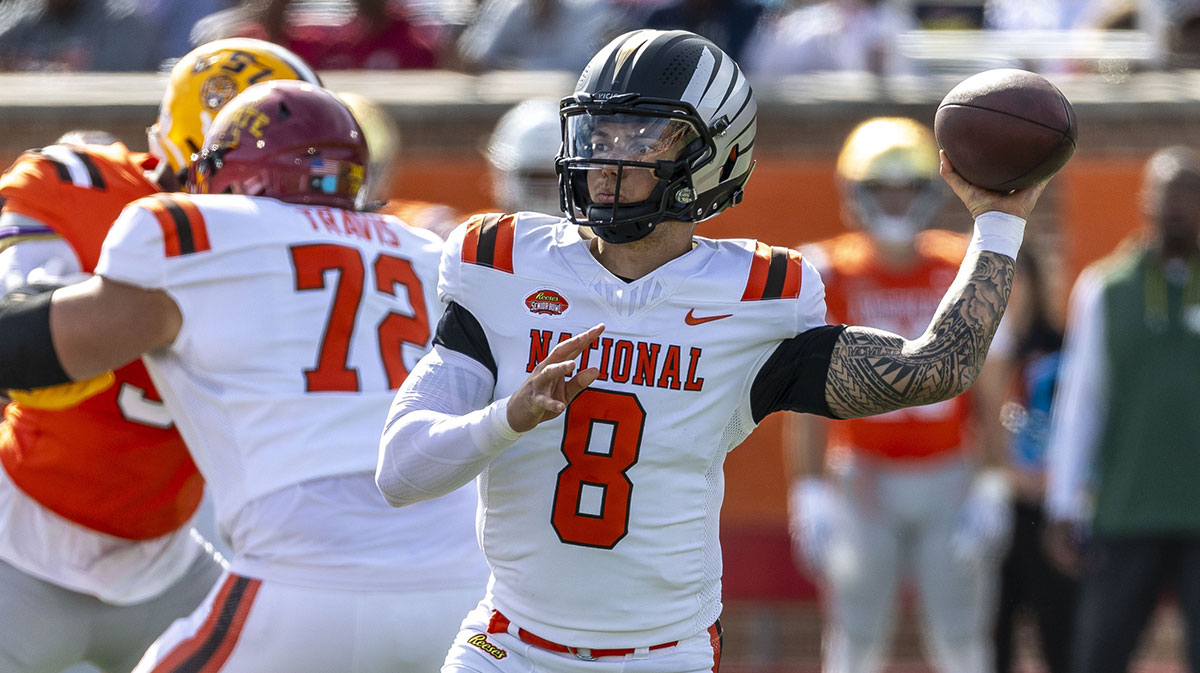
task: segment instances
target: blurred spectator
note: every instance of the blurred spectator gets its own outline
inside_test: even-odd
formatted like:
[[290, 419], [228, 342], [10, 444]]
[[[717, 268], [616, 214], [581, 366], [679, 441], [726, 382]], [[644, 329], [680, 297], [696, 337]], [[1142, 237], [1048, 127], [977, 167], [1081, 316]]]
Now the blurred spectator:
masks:
[[436, 65], [441, 34], [436, 24], [416, 25], [402, 4], [389, 0], [354, 0], [348, 12], [299, 11], [292, 9], [293, 0], [245, 0], [240, 6], [204, 18], [192, 32], [192, 41], [199, 43], [227, 37], [251, 37], [270, 40], [289, 48], [317, 70], [358, 69], [390, 70], [394, 69], [431, 68]]
[[1097, 3], [1092, 0], [986, 0], [984, 12], [984, 28], [1001, 30], [1068, 29], [1079, 25], [1087, 13], [1089, 6], [1094, 7]]
[[515, 106], [503, 115], [496, 125], [487, 148], [494, 199], [497, 209], [505, 213], [524, 211], [561, 215], [558, 179], [555, 170], [555, 163], [561, 144], [561, 126], [558, 101], [551, 99], [529, 99]]
[[194, 47], [190, 41], [190, 33], [194, 25], [204, 17], [232, 5], [235, 0], [141, 0], [137, 5], [137, 15], [146, 25], [148, 30], [145, 35], [153, 45], [155, 61], [160, 63], [165, 59], [180, 58]]
[[987, 356], [1010, 374], [1013, 385], [1012, 398], [1002, 409], [1003, 426], [1011, 433], [1009, 445], [1014, 487], [1014, 538], [1001, 568], [1000, 591], [995, 629], [997, 673], [1015, 673], [1016, 623], [1024, 608], [1030, 608], [1036, 624], [1041, 654], [1049, 673], [1068, 673], [1077, 593], [1076, 581], [1056, 570], [1046, 557], [1042, 541], [1044, 527], [1045, 459], [1050, 419], [1051, 403], [1056, 386], [1062, 336], [1061, 321], [1055, 308], [1058, 284], [1051, 265], [1043, 264], [1031, 246], [1025, 246], [1018, 258], [1014, 287], [1002, 325]]
[[759, 18], [763, 13], [763, 4], [758, 0], [670, 0], [651, 11], [642, 22], [641, 27], [665, 30], [681, 29], [691, 31], [706, 37], [723, 49], [729, 56], [740, 63], [747, 42]]
[[[1173, 587], [1184, 616], [1183, 635], [1191, 672], [1200, 669], [1200, 441], [1200, 418], [1195, 401], [1200, 398], [1200, 208], [1200, 156], [1190, 148], [1178, 146], [1157, 151], [1147, 163], [1141, 194], [1145, 230], [1127, 240], [1106, 259], [1086, 269], [1074, 286], [1064, 348], [1061, 384], [1053, 406], [1046, 505], [1050, 521], [1046, 541], [1050, 557], [1066, 571], [1084, 574], [1072, 668], [1075, 673], [1124, 673], [1148, 621], [1165, 589]], [[1086, 555], [1082, 553], [1079, 530], [1092, 529]]]
[[1167, 48], [1168, 53], [1167, 62], [1168, 66], [1173, 68], [1188, 69], [1200, 68], [1200, 2], [1194, 1], [1181, 3], [1172, 16], [1168, 31]]
[[[971, 393], [932, 405], [900, 409], [883, 415], [833, 422], [815, 416], [792, 414], [792, 444], [786, 450], [793, 477], [789, 506], [795, 555], [823, 586], [827, 608], [823, 670], [840, 673], [878, 673], [886, 656], [902, 583], [912, 579], [920, 599], [924, 641], [939, 673], [991, 673], [991, 631], [996, 575], [1012, 521], [999, 416], [1002, 378], [989, 360]], [[959, 266], [969, 242], [961, 234], [925, 229], [942, 201], [937, 146], [930, 130], [909, 118], [875, 118], [858, 126], [847, 140], [836, 165], [846, 218], [855, 230], [804, 250], [825, 281], [829, 322], [869, 325], [911, 338], [925, 330]]]
[[625, 15], [609, 0], [483, 0], [475, 17], [458, 41], [459, 66], [469, 71], [505, 69], [520, 70], [561, 70], [575, 72], [581, 71], [596, 51], [623, 30]]
[[897, 39], [901, 33], [919, 27], [912, 14], [885, 0], [826, 0], [816, 4], [800, 6], [782, 14], [764, 16], [746, 48], [745, 67], [751, 76], [765, 77], [819, 71], [856, 71], [884, 75], [914, 73], [914, 61], [898, 52]]
[[157, 68], [159, 61], [156, 50], [148, 49], [142, 37], [149, 34], [147, 27], [134, 11], [133, 4], [102, 0], [45, 0], [27, 7], [27, 13], [0, 34], [0, 69], [24, 71], [151, 71]]

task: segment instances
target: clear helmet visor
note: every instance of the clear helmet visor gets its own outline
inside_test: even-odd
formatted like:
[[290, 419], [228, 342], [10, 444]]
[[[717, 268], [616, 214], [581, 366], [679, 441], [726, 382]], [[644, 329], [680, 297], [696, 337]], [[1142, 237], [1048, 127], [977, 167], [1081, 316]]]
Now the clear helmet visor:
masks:
[[667, 178], [673, 173], [677, 162], [684, 159], [693, 160], [688, 154], [694, 151], [693, 143], [701, 139], [701, 135], [690, 121], [673, 117], [616, 113], [594, 114], [587, 111], [567, 116], [565, 123], [564, 157], [568, 163], [567, 170], [586, 180], [588, 200], [595, 204], [630, 204], [644, 202], [650, 197], [660, 178]]

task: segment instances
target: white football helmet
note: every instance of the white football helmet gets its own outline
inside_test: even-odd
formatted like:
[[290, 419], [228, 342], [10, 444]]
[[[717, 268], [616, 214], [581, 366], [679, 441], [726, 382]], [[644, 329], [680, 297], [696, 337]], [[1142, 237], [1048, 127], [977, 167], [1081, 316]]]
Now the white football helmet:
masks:
[[844, 201], [858, 225], [882, 243], [896, 245], [910, 244], [918, 232], [927, 227], [941, 202], [942, 195], [937, 144], [930, 130], [914, 120], [896, 117], [881, 117], [867, 120], [856, 127], [847, 138], [837, 160], [837, 179]]
[[662, 221], [701, 222], [742, 201], [744, 185], [752, 172], [757, 108], [751, 87], [735, 62], [709, 40], [687, 31], [636, 30], [614, 39], [593, 58], [579, 78], [574, 94], [561, 101], [564, 145], [556, 164], [560, 181], [560, 194], [573, 223], [589, 226], [597, 236], [611, 243], [632, 242], [646, 236]]
[[501, 117], [494, 130], [487, 149], [487, 157], [491, 167], [493, 191], [497, 206], [504, 212], [530, 211], [558, 215], [562, 214], [555, 163], [561, 144], [561, 126], [558, 101], [551, 99], [529, 99], [512, 108]]

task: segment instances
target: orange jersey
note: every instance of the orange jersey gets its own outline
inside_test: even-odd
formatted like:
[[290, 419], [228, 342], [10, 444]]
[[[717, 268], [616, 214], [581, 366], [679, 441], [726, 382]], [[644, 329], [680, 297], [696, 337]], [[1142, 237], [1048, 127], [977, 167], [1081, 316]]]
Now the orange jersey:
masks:
[[467, 219], [451, 206], [435, 203], [411, 200], [391, 199], [377, 211], [399, 218], [407, 224], [430, 231], [445, 239], [456, 226]]
[[[140, 359], [115, 371], [114, 384], [76, 405], [56, 410], [15, 402], [5, 408], [6, 423], [0, 427], [0, 462], [18, 487], [53, 512], [90, 529], [128, 539], [150, 539], [171, 532], [186, 523], [199, 505], [204, 485], [183, 442], [167, 415]], [[72, 246], [86, 271], [93, 271], [108, 229], [128, 202], [161, 191], [143, 172], [155, 165], [153, 157], [116, 146], [54, 146], [22, 155], [0, 179], [0, 194], [5, 200], [4, 209], [34, 218], [57, 232]]]
[[101, 245], [110, 225], [128, 202], [162, 190], [144, 174], [156, 165], [157, 160], [148, 154], [132, 152], [121, 143], [108, 146], [74, 146], [58, 145], [24, 153], [0, 179], [0, 195], [4, 200], [4, 210], [34, 218], [52, 228], [69, 243], [79, 257], [84, 271], [92, 272], [99, 257]]
[[[969, 241], [966, 237], [946, 231], [931, 230], [919, 233], [917, 245], [921, 260], [910, 270], [895, 272], [882, 267], [868, 236], [858, 232], [845, 234], [818, 244], [828, 263], [819, 266], [826, 285], [827, 319], [832, 323], [845, 323], [878, 328], [909, 338], [916, 338], [927, 328], [943, 296], [954, 280]], [[847, 448], [888, 459], [914, 459], [935, 456], [958, 450], [964, 442], [969, 405], [965, 395], [938, 404], [902, 409], [882, 415], [836, 422], [830, 430], [830, 444], [835, 450]]]

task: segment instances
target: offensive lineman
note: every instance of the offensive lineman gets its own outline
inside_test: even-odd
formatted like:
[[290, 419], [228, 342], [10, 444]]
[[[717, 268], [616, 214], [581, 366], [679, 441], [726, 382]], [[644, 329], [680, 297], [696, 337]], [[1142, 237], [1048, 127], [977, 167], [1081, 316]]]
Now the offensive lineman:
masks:
[[[0, 670], [13, 673], [56, 672], [85, 660], [111, 671], [129, 671], [153, 641], [174, 620], [189, 613], [204, 599], [221, 569], [191, 534], [204, 483], [141, 361], [135, 361], [88, 381], [33, 391], [13, 391], [0, 432], [0, 609], [8, 618], [0, 632]], [[62, 284], [94, 271], [105, 234], [127, 202], [161, 191], [176, 191], [191, 148], [201, 143], [207, 122], [232, 96], [256, 81], [291, 78], [317, 83], [317, 76], [293, 53], [265, 41], [242, 39], [210, 42], [185, 55], [173, 69], [156, 124], [149, 129], [152, 155], [134, 152], [100, 133], [70, 134], [56, 144], [23, 154], [0, 179], [0, 195], [5, 201], [0, 217], [0, 273], [6, 293], [32, 282]]]
[[[106, 238], [94, 278], [7, 308], [6, 316], [48, 315], [51, 300], [72, 308], [55, 308], [51, 350], [67, 357], [55, 375], [37, 365], [38, 356], [0, 357], [3, 384], [26, 386], [88, 376], [146, 352], [144, 360], [211, 490], [219, 528], [232, 543], [231, 567], [193, 615], [172, 625], [145, 654], [136, 673], [196, 670], [244, 673], [278, 670], [321, 673], [435, 671], [464, 611], [481, 596], [485, 571], [469, 527], [475, 495], [466, 489], [401, 513], [382, 502], [372, 480], [379, 424], [395, 389], [427, 347], [440, 309], [434, 299], [434, 277], [441, 240], [387, 216], [361, 212], [367, 153], [364, 136], [350, 112], [333, 94], [308, 83], [268, 82], [247, 89], [219, 113], [189, 171], [190, 196], [159, 194], [128, 205]], [[14, 324], [0, 334], [23, 337], [21, 347], [48, 354]]]
[[[786, 409], [845, 419], [949, 399], [973, 384], [1006, 303], [1025, 220], [1045, 185], [1003, 196], [971, 187], [943, 162], [942, 173], [975, 218], [975, 236], [958, 275], [925, 333], [914, 341], [869, 328], [824, 325], [823, 285], [814, 268], [792, 251], [743, 240], [719, 241], [694, 236], [696, 224], [739, 202], [752, 166], [756, 108], [750, 88], [735, 63], [710, 42], [689, 32], [640, 30], [618, 37], [595, 56], [562, 106], [563, 148], [557, 164], [566, 219], [532, 214], [481, 216], [456, 230], [443, 254], [439, 292], [447, 308], [431, 351], [399, 390], [382, 438], [377, 483], [392, 505], [411, 505], [480, 477], [480, 539], [493, 572], [488, 594], [466, 620], [442, 671], [562, 671], [685, 672], [717, 670], [720, 654], [721, 568], [718, 531], [723, 459], [770, 412]], [[598, 238], [583, 241], [571, 222], [590, 226]]]

